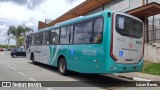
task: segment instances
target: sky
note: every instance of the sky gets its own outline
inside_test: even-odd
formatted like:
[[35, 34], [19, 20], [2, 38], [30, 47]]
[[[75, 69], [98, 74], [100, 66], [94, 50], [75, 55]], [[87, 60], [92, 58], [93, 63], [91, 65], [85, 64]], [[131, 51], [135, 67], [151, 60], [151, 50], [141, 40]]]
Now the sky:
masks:
[[[8, 42], [5, 42], [8, 37], [7, 35], [7, 31], [10, 25], [16, 25], [14, 26], [21, 25], [25, 25], [34, 29], [34, 31], [37, 31], [38, 25], [38, 21], [45, 21], [45, 19], [49, 19], [53, 20], [57, 18], [61, 15], [73, 8], [81, 3], [85, 1], [86, 0], [0, 0], [0, 44], [4, 44], [4, 45]], [[13, 40], [10, 40], [10, 44], [14, 45], [15, 44], [15, 40], [11, 39]]]

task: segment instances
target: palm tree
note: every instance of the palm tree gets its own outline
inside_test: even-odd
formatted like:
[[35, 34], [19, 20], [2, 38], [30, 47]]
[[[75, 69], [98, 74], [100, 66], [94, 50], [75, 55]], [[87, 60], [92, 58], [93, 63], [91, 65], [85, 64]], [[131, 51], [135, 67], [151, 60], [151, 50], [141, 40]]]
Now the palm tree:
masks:
[[28, 33], [32, 31], [33, 33], [33, 29], [24, 25], [22, 25], [16, 26], [18, 27], [11, 25], [13, 26], [9, 26], [9, 28], [7, 32], [8, 36], [10, 37], [10, 36], [14, 39], [16, 40], [16, 48], [17, 48], [19, 43], [22, 43], [19, 41], [22, 41], [18, 39], [23, 38], [23, 44], [25, 48], [25, 41], [26, 33]]
[[11, 37], [16, 40], [16, 49], [18, 46], [18, 36], [16, 27], [12, 25], [13, 26], [9, 26], [9, 28], [7, 32], [7, 34], [10, 38]]
[[22, 32], [23, 36], [23, 45], [25, 49], [26, 45], [26, 41], [25, 43], [26, 39], [26, 34], [34, 31], [33, 30], [33, 29], [24, 25], [23, 26], [23, 34]]

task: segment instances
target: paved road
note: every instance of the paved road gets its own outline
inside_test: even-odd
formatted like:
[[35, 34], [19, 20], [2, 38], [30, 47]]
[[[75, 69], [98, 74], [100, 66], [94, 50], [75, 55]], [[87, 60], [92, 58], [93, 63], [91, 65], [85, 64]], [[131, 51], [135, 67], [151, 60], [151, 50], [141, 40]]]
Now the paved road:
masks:
[[[33, 65], [31, 61], [28, 60], [23, 57], [11, 58], [11, 55], [10, 57], [9, 52], [7, 52], [3, 54], [1, 52], [0, 57], [0, 81], [92, 81], [96, 80], [105, 81], [109, 83], [109, 81], [117, 81], [121, 82], [122, 81], [127, 81], [124, 79], [118, 78], [110, 76], [100, 75], [93, 75], [81, 74], [73, 72], [71, 72], [69, 76], [65, 76], [59, 75], [59, 74], [56, 68], [49, 66], [41, 64], [35, 65]], [[111, 89], [124, 90], [122, 89], [129, 90], [127, 89], [131, 90], [135, 89], [137, 90], [137, 88], [132, 87], [134, 88], [124, 87], [105, 87], [107, 86], [100, 87], [100, 84], [95, 82], [96, 83], [85, 82], [83, 83], [88, 84], [90, 85], [95, 87], [59, 87], [54, 87], [36, 88], [0, 88], [0, 90], [76, 90], [102, 90]], [[147, 88], [138, 88], [139, 89], [145, 89], [147, 90]], [[154, 88], [152, 89], [156, 89], [158, 88]]]

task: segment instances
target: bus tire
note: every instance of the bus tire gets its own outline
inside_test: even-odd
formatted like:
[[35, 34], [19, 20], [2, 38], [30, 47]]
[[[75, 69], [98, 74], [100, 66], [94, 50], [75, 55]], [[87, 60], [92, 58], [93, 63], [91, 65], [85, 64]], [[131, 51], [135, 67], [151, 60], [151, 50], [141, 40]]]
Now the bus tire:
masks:
[[58, 63], [58, 70], [60, 74], [65, 76], [66, 74], [67, 76], [67, 64], [65, 59], [63, 58], [61, 58]]

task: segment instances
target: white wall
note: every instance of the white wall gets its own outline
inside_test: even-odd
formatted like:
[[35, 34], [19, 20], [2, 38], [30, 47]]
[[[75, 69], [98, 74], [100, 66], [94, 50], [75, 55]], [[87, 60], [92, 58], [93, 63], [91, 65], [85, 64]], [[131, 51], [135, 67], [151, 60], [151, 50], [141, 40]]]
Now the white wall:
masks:
[[[142, 0], [115, 0], [115, 1], [111, 3], [104, 6], [104, 9], [109, 9], [122, 12], [125, 12], [132, 9], [142, 6]], [[99, 8], [95, 10], [90, 13], [87, 14], [87, 15], [102, 11], [103, 10], [102, 6], [101, 8]]]
[[154, 44], [151, 43], [149, 44], [145, 44], [144, 55], [144, 59], [147, 61], [154, 63], [160, 63], [160, 45], [157, 43], [152, 43]]

